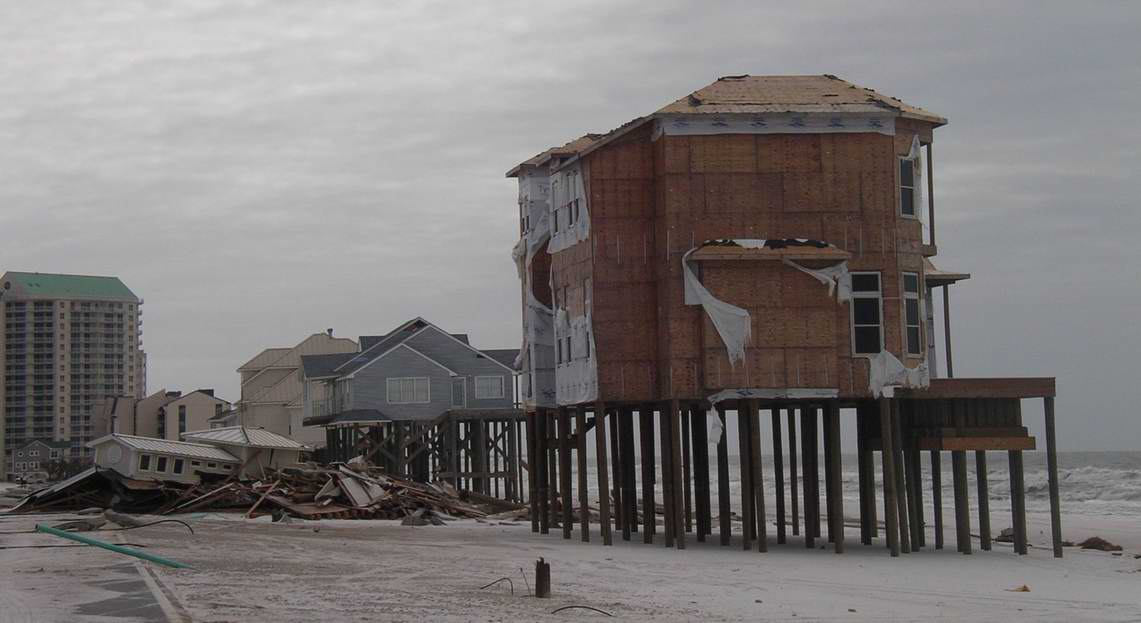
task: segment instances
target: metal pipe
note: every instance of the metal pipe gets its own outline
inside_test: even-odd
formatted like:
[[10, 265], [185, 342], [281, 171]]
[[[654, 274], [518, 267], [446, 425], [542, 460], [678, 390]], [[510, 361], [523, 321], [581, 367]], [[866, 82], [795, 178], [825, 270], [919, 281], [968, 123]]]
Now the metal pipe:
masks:
[[97, 540], [81, 534], [68, 532], [40, 524], [36, 524], [36, 531], [42, 532], [88, 545], [99, 547], [117, 553], [123, 554], [174, 568], [190, 568], [188, 565], [126, 547]]

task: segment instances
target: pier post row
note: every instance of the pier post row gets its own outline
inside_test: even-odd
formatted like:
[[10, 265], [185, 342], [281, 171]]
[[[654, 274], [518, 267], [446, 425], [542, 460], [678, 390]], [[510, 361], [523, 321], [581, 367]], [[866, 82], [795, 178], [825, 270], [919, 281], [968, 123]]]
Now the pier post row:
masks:
[[[943, 545], [942, 456], [950, 452], [956, 549], [966, 555], [974, 550], [971, 531], [981, 530], [980, 549], [991, 548], [986, 461], [1005, 452], [1010, 468], [1014, 551], [1027, 552], [1022, 452], [1037, 448], [1022, 419], [1022, 400], [1044, 400], [1055, 557], [1062, 555], [1055, 453], [1054, 378], [953, 378], [949, 290], [971, 275], [937, 268], [933, 132], [948, 122], [943, 117], [831, 75], [813, 76], [728, 76], [604, 134], [588, 134], [522, 162], [506, 174], [519, 182], [519, 239], [513, 254], [521, 284], [523, 314], [520, 392], [526, 427], [533, 528], [610, 544], [619, 537], [684, 549], [694, 541], [715, 541], [765, 553], [769, 545], [794, 541], [812, 547], [827, 543], [837, 554], [853, 546], [844, 519], [857, 514], [859, 541], [866, 546], [881, 536], [892, 556]], [[854, 450], [858, 456], [858, 506], [845, 508], [840, 456]], [[593, 447], [601, 523], [591, 524], [584, 495], [587, 447]], [[729, 469], [739, 470], [740, 522], [729, 521]], [[976, 508], [970, 508], [967, 453], [975, 455]], [[943, 304], [942, 341], [933, 315], [937, 293]], [[776, 474], [777, 498], [767, 501], [765, 480]], [[856, 433], [855, 447], [843, 448], [841, 426]], [[767, 508], [776, 508], [775, 530], [767, 522]], [[741, 457], [736, 467], [726, 456], [732, 447]], [[926, 470], [935, 486], [924, 492]]]

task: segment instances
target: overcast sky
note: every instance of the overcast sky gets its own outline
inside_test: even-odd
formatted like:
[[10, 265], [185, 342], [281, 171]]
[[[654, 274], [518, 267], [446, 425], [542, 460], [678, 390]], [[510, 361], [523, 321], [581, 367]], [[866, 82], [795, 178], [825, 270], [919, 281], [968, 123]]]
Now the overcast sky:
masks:
[[[0, 269], [116, 275], [144, 299], [144, 346], [149, 355], [149, 390], [215, 387], [225, 399], [238, 398], [237, 366], [267, 346], [288, 346], [331, 326], [341, 337], [383, 332], [420, 314], [451, 331], [470, 333], [477, 347], [518, 347], [518, 283], [508, 255], [517, 235], [515, 186], [503, 173], [522, 159], [588, 131], [606, 131], [729, 74], [831, 73], [944, 115], [951, 121], [934, 135], [939, 267], [974, 274], [951, 292], [957, 375], [1057, 375], [1060, 443], [1067, 449], [1141, 449], [1138, 358], [1141, 348], [1140, 210], [1141, 5], [1133, 3], [873, 3], [810, 3], [619, 2], [417, 3], [255, 0], [186, 2], [6, 0], [0, 7]], [[1037, 404], [1027, 420], [1040, 422]]]

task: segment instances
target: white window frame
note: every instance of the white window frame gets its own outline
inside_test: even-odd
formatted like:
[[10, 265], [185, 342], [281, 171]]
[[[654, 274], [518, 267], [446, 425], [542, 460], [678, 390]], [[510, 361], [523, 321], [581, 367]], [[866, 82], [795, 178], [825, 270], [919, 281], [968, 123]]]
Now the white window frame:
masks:
[[[898, 157], [897, 179], [898, 211], [899, 215], [904, 218], [915, 219], [919, 218], [918, 196], [914, 171], [917, 162], [917, 158]], [[913, 172], [910, 186], [904, 186], [902, 178], [902, 166], [904, 162], [910, 163]], [[903, 211], [903, 188], [911, 189], [912, 202], [911, 203], [912, 213], [909, 214]]]
[[[924, 355], [924, 348], [925, 344], [924, 337], [924, 303], [922, 295], [923, 285], [920, 273], [916, 272], [902, 272], [900, 280], [901, 304], [901, 317], [903, 348], [905, 355], [910, 358], [922, 359]], [[907, 313], [907, 302], [912, 300], [916, 301], [918, 323], [914, 325], [908, 324]], [[912, 352], [908, 332], [911, 327], [915, 327], [918, 331], [917, 342], [918, 352]], [[908, 292], [906, 288], [906, 280], [910, 275], [916, 278], [916, 292]]]
[[[870, 292], [853, 290], [852, 295], [853, 300], [849, 306], [850, 316], [851, 350], [853, 357], [873, 358], [877, 353], [863, 353], [857, 352], [856, 345], [855, 299], [862, 298], [866, 299], [875, 298], [878, 302], [879, 329], [880, 351], [885, 350], [885, 338], [883, 304], [883, 279], [880, 271], [854, 271], [850, 273], [852, 277], [863, 275], [875, 275], [878, 279], [879, 289], [874, 296]], [[872, 325], [862, 324], [861, 326], [874, 326]]]
[[[390, 404], [426, 404], [431, 402], [431, 381], [430, 377], [396, 377], [386, 379], [386, 401]], [[426, 400], [416, 400], [416, 383], [422, 380], [424, 383]], [[409, 396], [404, 396], [405, 382], [410, 382], [412, 388]], [[393, 400], [393, 394], [394, 382], [396, 388], [397, 400]]]
[[[478, 400], [497, 399], [501, 399], [505, 397], [505, 382], [503, 376], [495, 375], [488, 375], [484, 376], [475, 376], [475, 398]], [[498, 394], [492, 393], [481, 393], [481, 381], [498, 381]]]
[[[140, 454], [138, 458], [138, 471], [151, 471], [152, 465], [152, 461], [153, 457], [148, 454]], [[144, 467], [143, 462], [145, 458], [146, 464]]]
[[156, 462], [154, 471], [158, 473], [165, 473], [168, 471], [166, 469], [169, 465], [170, 461], [169, 457], [163, 456], [156, 456]]

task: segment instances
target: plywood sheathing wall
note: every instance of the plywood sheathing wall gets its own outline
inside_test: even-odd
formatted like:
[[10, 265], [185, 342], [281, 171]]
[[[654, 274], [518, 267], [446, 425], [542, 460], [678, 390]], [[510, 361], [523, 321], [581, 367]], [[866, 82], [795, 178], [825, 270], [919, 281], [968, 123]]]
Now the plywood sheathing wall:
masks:
[[852, 358], [848, 307], [828, 297], [826, 288], [808, 276], [776, 262], [701, 262], [702, 280], [715, 296], [749, 310], [753, 318], [753, 342], [747, 346], [745, 365], [730, 366], [723, 343], [700, 308], [684, 305], [681, 256], [696, 244], [713, 238], [816, 238], [851, 252], [850, 270], [879, 270], [883, 275], [885, 346], [899, 357], [902, 351], [900, 271], [922, 271], [920, 222], [897, 216], [898, 155], [907, 155], [915, 129], [904, 122], [900, 136], [872, 134], [665, 136], [651, 142], [648, 127], [588, 155], [583, 166], [592, 218], [590, 243], [555, 254], [554, 267], [555, 288], [565, 287], [572, 307], [582, 298], [585, 279], [593, 274], [593, 313], [602, 400], [637, 401], [668, 398], [695, 399], [727, 387], [838, 387], [844, 396], [868, 396], [868, 366], [864, 360]]

